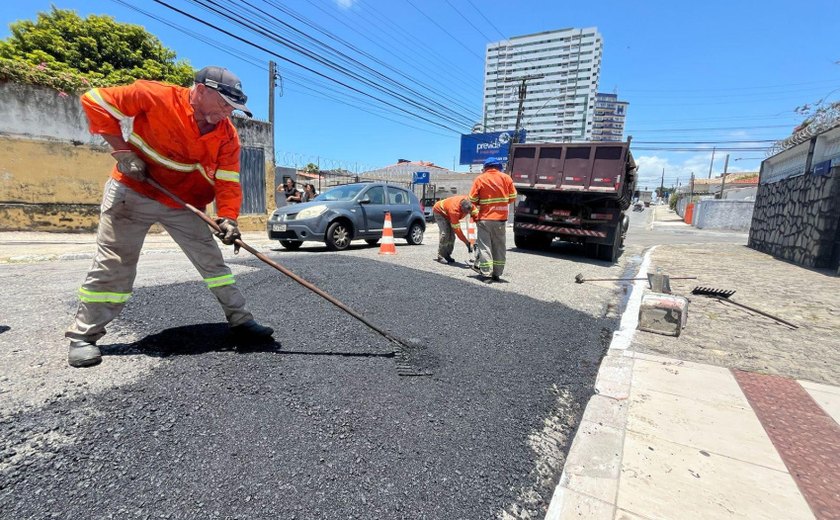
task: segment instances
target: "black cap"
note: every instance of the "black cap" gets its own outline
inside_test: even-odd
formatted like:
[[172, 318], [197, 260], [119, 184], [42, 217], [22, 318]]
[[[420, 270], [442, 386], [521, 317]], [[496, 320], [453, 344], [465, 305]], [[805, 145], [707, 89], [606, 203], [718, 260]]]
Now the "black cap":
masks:
[[197, 72], [195, 76], [195, 83], [204, 85], [217, 91], [225, 100], [229, 105], [245, 113], [248, 117], [252, 117], [252, 114], [245, 104], [247, 101], [247, 96], [242, 90], [241, 80], [234, 73], [227, 69], [216, 66], [208, 66]]

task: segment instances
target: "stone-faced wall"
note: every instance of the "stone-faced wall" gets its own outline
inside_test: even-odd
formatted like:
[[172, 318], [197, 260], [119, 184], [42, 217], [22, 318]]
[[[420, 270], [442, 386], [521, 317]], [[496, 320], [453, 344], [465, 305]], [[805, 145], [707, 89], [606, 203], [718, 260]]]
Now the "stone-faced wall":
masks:
[[808, 267], [832, 267], [832, 252], [840, 230], [840, 167], [833, 167], [828, 176], [814, 175], [810, 173], [759, 186], [755, 204], [748, 246], [759, 251]]

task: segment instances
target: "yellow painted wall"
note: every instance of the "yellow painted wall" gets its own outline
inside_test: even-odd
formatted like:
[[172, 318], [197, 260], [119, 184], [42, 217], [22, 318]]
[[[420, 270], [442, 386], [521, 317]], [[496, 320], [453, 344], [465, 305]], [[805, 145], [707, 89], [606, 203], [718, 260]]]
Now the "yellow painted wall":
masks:
[[83, 145], [76, 146], [64, 142], [30, 140], [4, 137], [0, 136], [0, 201], [9, 202], [82, 204], [99, 204], [104, 186], [114, 162], [111, 156], [105, 150]]
[[[103, 148], [52, 141], [32, 140], [0, 136], [0, 218], [0, 231], [92, 231], [96, 229], [102, 192], [114, 162], [109, 153]], [[266, 229], [267, 215], [247, 215], [240, 218], [240, 228], [244, 231], [258, 231]], [[269, 194], [274, 185], [269, 186], [267, 178], [266, 189]], [[273, 202], [273, 197], [266, 201], [269, 208]], [[267, 172], [271, 168], [270, 163], [266, 165]]]

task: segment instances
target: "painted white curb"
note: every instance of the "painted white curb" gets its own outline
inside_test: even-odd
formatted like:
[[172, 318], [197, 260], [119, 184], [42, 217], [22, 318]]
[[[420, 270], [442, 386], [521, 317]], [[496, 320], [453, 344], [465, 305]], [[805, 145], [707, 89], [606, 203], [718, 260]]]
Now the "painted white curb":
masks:
[[[563, 471], [550, 501], [545, 520], [613, 517], [623, 448], [623, 439], [626, 429], [626, 407], [622, 415], [621, 408], [629, 395], [633, 359], [622, 354], [615, 355], [615, 351], [625, 351], [630, 346], [635, 334], [642, 297], [647, 284], [647, 280], [639, 280], [634, 283], [621, 319], [619, 328], [614, 334], [607, 354], [603, 359], [596, 377], [595, 394], [587, 404], [571, 446]], [[590, 432], [586, 435], [582, 434], [581, 427], [587, 417], [602, 414], [604, 405], [614, 407], [616, 417], [623, 417], [621, 429], [606, 427], [602, 431]], [[592, 460], [598, 467], [593, 470], [599, 477], [591, 478], [568, 474], [566, 465], [571, 461], [593, 459], [592, 454], [598, 454], [601, 443], [612, 449], [600, 451], [615, 453], [611, 460]], [[605, 495], [599, 498], [570, 489], [566, 484], [582, 478], [589, 480], [612, 497], [607, 503]], [[654, 246], [647, 251], [635, 277], [646, 278]], [[593, 400], [597, 399], [601, 410], [594, 410]]]

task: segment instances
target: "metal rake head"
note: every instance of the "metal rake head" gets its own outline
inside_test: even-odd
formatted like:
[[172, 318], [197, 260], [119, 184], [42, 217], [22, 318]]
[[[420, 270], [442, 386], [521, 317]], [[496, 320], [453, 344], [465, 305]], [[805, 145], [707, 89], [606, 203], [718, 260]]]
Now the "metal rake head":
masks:
[[737, 291], [733, 290], [717, 289], [709, 287], [701, 287], [697, 286], [692, 290], [692, 294], [724, 298], [728, 298], [733, 295]]

